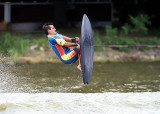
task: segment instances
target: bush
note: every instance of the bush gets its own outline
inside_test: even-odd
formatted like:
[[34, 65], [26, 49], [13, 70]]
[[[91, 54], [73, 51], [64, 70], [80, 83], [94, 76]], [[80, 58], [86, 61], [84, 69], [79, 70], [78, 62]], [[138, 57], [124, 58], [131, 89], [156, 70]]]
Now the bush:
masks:
[[134, 38], [135, 42], [138, 42], [139, 44], [146, 45], [156, 45], [160, 44], [160, 39], [157, 37], [146, 37], [148, 38], [145, 37], [141, 38], [138, 37]]
[[102, 45], [102, 43], [99, 32], [97, 31], [93, 31], [94, 44], [95, 45]]
[[127, 23], [125, 23], [125, 25], [121, 27], [122, 31], [122, 34], [127, 35], [128, 35], [131, 29], [131, 26]]
[[120, 37], [118, 38], [106, 38], [107, 40], [106, 41], [106, 45], [132, 45], [136, 44], [135, 40], [133, 39]]
[[118, 29], [117, 28], [113, 28], [110, 26], [106, 26], [105, 32], [106, 30], [106, 35], [109, 37], [113, 37], [111, 38], [115, 37], [114, 38], [118, 36]]
[[148, 34], [148, 27], [147, 29], [146, 25], [151, 25], [151, 20], [150, 22], [151, 17], [148, 17], [150, 16], [143, 14], [141, 14], [139, 15], [135, 17], [134, 17], [130, 15], [129, 16], [129, 20], [131, 24], [125, 23], [124, 26], [121, 27], [122, 31], [122, 32], [124, 35], [128, 35], [128, 33], [140, 33], [145, 35]]
[[96, 47], [95, 50], [100, 50], [101, 49], [102, 41], [100, 37], [100, 35], [98, 31], [93, 31], [94, 45]]

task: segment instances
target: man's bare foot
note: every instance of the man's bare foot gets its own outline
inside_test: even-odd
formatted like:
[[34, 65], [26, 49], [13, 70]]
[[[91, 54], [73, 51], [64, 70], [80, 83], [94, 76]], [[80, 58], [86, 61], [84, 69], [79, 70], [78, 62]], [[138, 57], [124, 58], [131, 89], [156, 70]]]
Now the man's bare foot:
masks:
[[81, 72], [81, 66], [79, 65], [77, 67]]

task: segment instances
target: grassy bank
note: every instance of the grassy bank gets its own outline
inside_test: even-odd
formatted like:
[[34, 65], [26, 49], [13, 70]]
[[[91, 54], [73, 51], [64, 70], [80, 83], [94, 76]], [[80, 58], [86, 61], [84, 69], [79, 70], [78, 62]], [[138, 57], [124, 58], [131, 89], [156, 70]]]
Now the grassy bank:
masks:
[[32, 45], [37, 45], [37, 47], [44, 46], [42, 47], [46, 47], [48, 43], [48, 42], [43, 36], [39, 36], [27, 33], [28, 34], [24, 33], [19, 34], [7, 32], [0, 32], [0, 53], [3, 53], [5, 55], [12, 56], [10, 57], [17, 58], [19, 56], [24, 55]]
[[1, 33], [0, 38], [0, 51], [1, 53], [9, 55], [13, 57], [16, 57], [26, 53], [27, 50], [29, 46], [29, 41], [28, 39], [24, 39], [18, 36], [12, 35], [11, 33], [5, 32], [3, 33]]
[[[118, 30], [117, 28], [106, 27], [103, 31], [104, 32], [100, 32], [97, 30], [94, 31], [94, 45], [98, 47], [108, 46], [108, 48], [111, 44], [113, 47], [114, 49], [126, 51], [122, 49], [123, 45], [128, 45], [129, 46], [137, 48], [135, 47], [141, 47], [145, 49], [145, 45], [147, 48], [147, 45], [160, 45], [160, 39], [159, 32], [157, 32], [157, 35], [155, 31], [158, 31], [156, 30], [149, 31], [147, 35], [145, 35], [141, 33], [137, 32], [139, 33], [133, 33], [135, 34], [131, 33], [126, 35], [127, 34], [123, 34], [122, 30]], [[122, 45], [118, 47], [117, 45]], [[116, 45], [115, 48], [113, 45]]]
[[[149, 49], [153, 49], [152, 50], [154, 49], [150, 47], [140, 47], [138, 46], [145, 45], [160, 45], [160, 37], [155, 35], [146, 35], [140, 36], [136, 35], [134, 36], [118, 34], [114, 33], [114, 31], [109, 31], [111, 32], [110, 35], [105, 32], [107, 31], [100, 29], [98, 30], [94, 30], [94, 43], [95, 47], [94, 48], [97, 53], [97, 56], [100, 56], [105, 58], [109, 56], [105, 53], [109, 53], [111, 54], [116, 52], [120, 57], [122, 55], [121, 52], [126, 52], [129, 54], [130, 54], [134, 51], [135, 53], [135, 50], [140, 51], [144, 51], [144, 52]], [[50, 51], [50, 47], [49, 47], [47, 38], [46, 37], [43, 33], [39, 32], [40, 33], [18, 33], [4, 32], [0, 32], [0, 53], [3, 53], [3, 55], [11, 56], [11, 57], [15, 59], [15, 58], [26, 55], [29, 51], [34, 50], [34, 53], [39, 52], [37, 53], [42, 53]], [[72, 36], [70, 37], [79, 36], [80, 38], [79, 30], [75, 30], [77, 32], [70, 32], [73, 31], [72, 29], [69, 33], [69, 30], [59, 30], [58, 32], [63, 34], [67, 36]], [[104, 51], [106, 51], [106, 47], [108, 47], [111, 45], [115, 45], [115, 47], [113, 46], [109, 48], [111, 48], [110, 53], [107, 48], [107, 52]], [[120, 47], [126, 45], [130, 46], [135, 45], [132, 47]], [[29, 55], [32, 57], [32, 56], [33, 53]], [[153, 48], [156, 50], [157, 50], [157, 48]], [[100, 53], [103, 52], [103, 55]], [[118, 45], [122, 45], [119, 47]], [[114, 57], [115, 59], [117, 58], [115, 57]]]

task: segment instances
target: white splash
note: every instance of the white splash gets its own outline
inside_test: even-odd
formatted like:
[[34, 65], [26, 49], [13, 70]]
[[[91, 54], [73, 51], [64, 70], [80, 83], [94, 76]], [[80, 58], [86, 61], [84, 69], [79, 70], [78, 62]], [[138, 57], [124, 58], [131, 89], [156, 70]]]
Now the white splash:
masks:
[[82, 93], [38, 93], [34, 94], [26, 93], [1, 93], [0, 96], [0, 114], [53, 114], [159, 114], [160, 112], [160, 92], [146, 92], [142, 93], [86, 93], [88, 94]]

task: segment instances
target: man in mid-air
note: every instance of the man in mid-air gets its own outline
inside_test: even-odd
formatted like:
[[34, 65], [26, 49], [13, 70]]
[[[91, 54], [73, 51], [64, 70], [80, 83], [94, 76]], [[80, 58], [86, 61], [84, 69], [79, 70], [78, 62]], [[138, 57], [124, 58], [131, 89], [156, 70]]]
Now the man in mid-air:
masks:
[[[43, 29], [46, 35], [48, 35], [49, 44], [52, 49], [56, 54], [61, 61], [65, 64], [71, 64], [78, 60], [79, 58], [79, 65], [77, 67], [81, 72], [80, 56], [80, 45], [78, 44], [79, 38], [70, 38], [66, 36], [61, 35], [57, 33], [55, 28], [52, 23], [46, 23], [43, 25]], [[74, 47], [73, 51], [72, 49], [71, 51], [69, 47]]]

